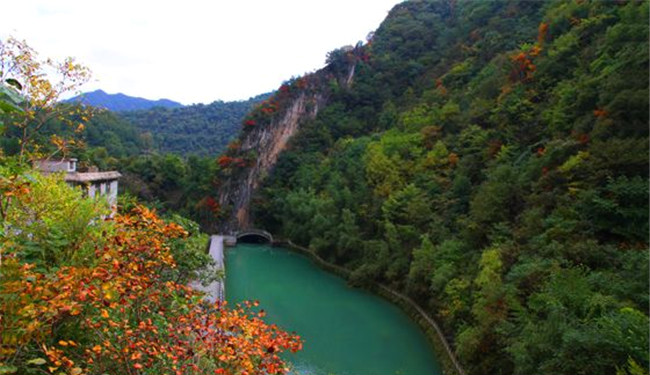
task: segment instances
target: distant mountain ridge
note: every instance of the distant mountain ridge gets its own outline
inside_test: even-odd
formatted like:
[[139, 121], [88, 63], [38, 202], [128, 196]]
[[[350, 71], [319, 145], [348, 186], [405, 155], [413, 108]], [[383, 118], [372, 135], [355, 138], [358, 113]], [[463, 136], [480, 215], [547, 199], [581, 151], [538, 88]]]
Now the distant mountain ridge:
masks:
[[167, 99], [151, 100], [143, 98], [129, 96], [121, 93], [113, 94], [109, 94], [101, 90], [96, 90], [91, 92], [85, 93], [67, 100], [65, 102], [80, 102], [84, 104], [107, 109], [113, 111], [123, 111], [146, 110], [156, 107], [169, 108], [176, 108], [183, 107], [183, 104]]
[[210, 104], [198, 104], [186, 106], [179, 108], [153, 108], [145, 110], [131, 111], [121, 111], [117, 116], [132, 124], [143, 134], [150, 134], [157, 149], [161, 152], [183, 155], [191, 154], [208, 155], [215, 155], [222, 151], [231, 139], [235, 138], [242, 126], [242, 122], [247, 113], [255, 106], [269, 97], [272, 93], [265, 93], [245, 100], [229, 102], [217, 101]]

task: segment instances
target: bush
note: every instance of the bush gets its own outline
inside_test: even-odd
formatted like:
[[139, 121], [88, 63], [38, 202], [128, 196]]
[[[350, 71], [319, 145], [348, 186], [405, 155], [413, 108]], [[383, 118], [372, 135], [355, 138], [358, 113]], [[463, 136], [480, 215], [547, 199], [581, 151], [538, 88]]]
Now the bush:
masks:
[[229, 374], [246, 372], [250, 374], [280, 374], [286, 371], [284, 363], [277, 354], [285, 350], [300, 350], [300, 339], [262, 321], [263, 314], [251, 311], [252, 304], [228, 308], [225, 303], [208, 304], [202, 301], [202, 295], [187, 286], [193, 268], [205, 264], [204, 248], [205, 238], [198, 235], [197, 227], [186, 221], [197, 240], [188, 240], [189, 233], [177, 223], [163, 221], [151, 210], [137, 205], [131, 213], [119, 214], [111, 221], [103, 221], [100, 216], [107, 212], [105, 203], [82, 197], [79, 191], [66, 186], [57, 176], [44, 177], [24, 169], [22, 174], [2, 176], [4, 195], [12, 198], [10, 206], [4, 199], [1, 272], [0, 285], [0, 373], [36, 374], [46, 372], [72, 375], [93, 374]]

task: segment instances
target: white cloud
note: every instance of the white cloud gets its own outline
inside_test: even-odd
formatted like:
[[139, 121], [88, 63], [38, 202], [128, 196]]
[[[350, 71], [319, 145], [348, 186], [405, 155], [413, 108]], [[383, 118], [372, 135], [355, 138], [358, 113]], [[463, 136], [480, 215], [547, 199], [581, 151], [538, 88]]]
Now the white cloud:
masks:
[[22, 0], [3, 4], [3, 27], [0, 39], [11, 35], [24, 40], [44, 56], [60, 59], [70, 55], [91, 68], [94, 79], [84, 90], [101, 88], [108, 92], [118, 92], [154, 99], [165, 97], [186, 104], [198, 102], [208, 103], [217, 100], [233, 100], [242, 99], [275, 89], [285, 80], [322, 67], [328, 51], [347, 44], [354, 44], [376, 29], [397, 0], [340, 0], [318, 1], [274, 0], [202, 1], [198, 0], [170, 1], [115, 0], [110, 1], [58, 0]]

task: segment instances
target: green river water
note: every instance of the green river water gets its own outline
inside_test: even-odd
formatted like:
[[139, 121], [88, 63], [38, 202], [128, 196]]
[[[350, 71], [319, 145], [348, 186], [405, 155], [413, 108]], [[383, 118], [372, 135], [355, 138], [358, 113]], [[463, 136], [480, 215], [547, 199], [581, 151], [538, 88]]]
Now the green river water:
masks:
[[397, 307], [379, 297], [364, 291], [348, 287], [343, 279], [321, 270], [306, 257], [287, 250], [264, 245], [240, 244], [226, 250], [226, 297], [231, 305], [245, 300], [258, 300], [267, 314], [266, 320], [301, 336], [304, 342], [304, 349], [296, 354], [287, 355], [286, 359], [292, 364], [294, 374], [331, 375], [423, 375], [441, 374], [440, 367], [427, 340], [417, 325], [413, 322]]

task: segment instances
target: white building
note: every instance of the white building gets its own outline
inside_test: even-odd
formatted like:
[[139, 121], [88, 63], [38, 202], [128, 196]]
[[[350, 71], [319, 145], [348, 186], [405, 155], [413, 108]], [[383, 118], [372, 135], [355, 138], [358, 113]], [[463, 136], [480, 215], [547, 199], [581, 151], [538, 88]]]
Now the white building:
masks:
[[106, 197], [114, 213], [117, 205], [118, 184], [118, 180], [122, 175], [116, 171], [109, 171], [101, 172], [97, 171], [81, 172], [77, 172], [77, 159], [73, 159], [53, 160], [40, 160], [35, 162], [35, 167], [45, 173], [66, 172], [64, 180], [71, 185], [76, 186], [81, 186], [85, 188], [88, 196], [92, 198], [99, 196]]

